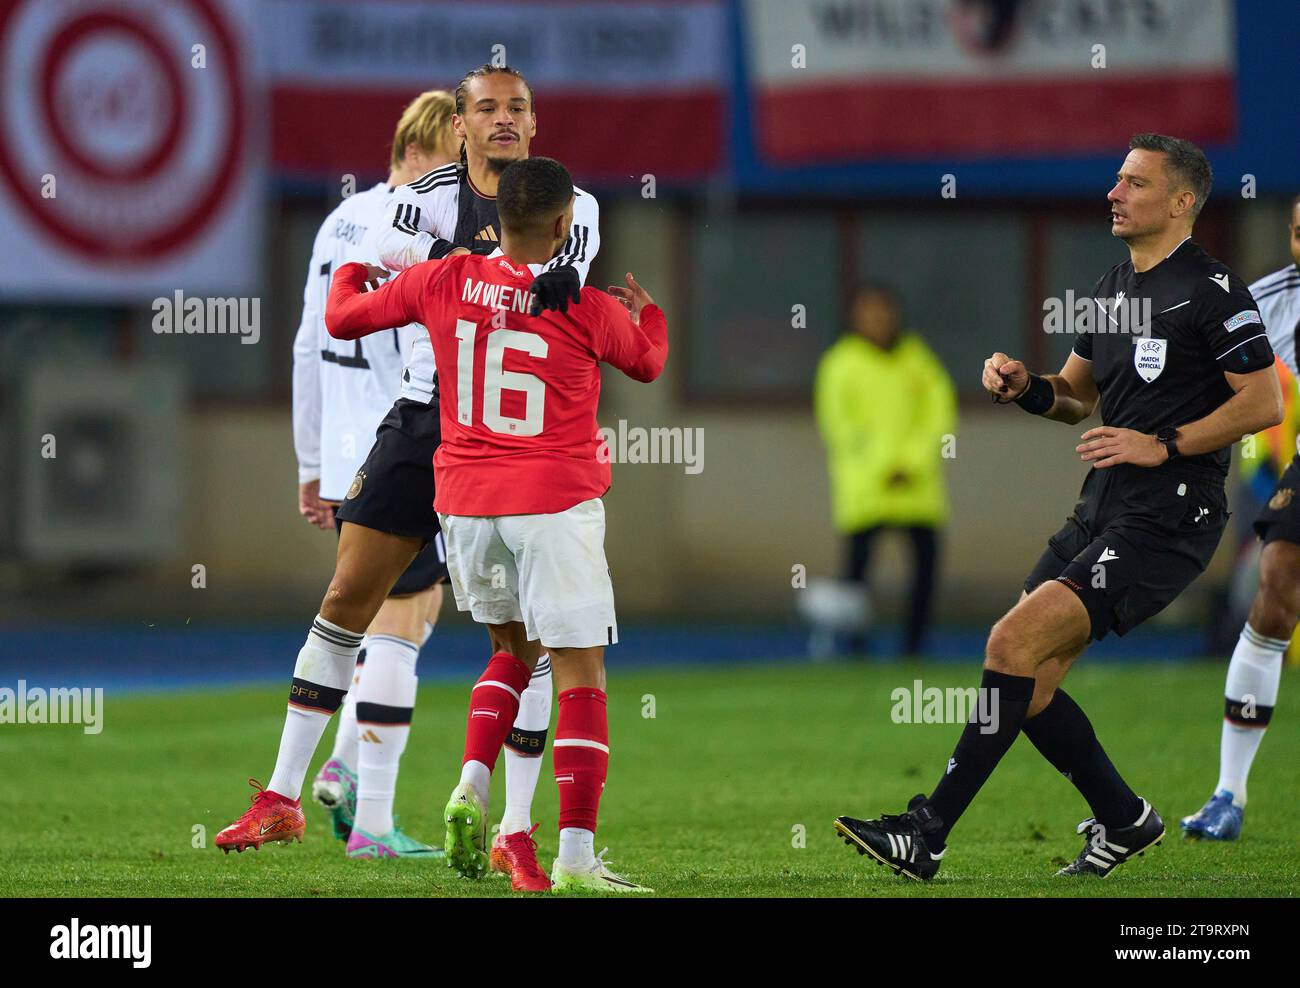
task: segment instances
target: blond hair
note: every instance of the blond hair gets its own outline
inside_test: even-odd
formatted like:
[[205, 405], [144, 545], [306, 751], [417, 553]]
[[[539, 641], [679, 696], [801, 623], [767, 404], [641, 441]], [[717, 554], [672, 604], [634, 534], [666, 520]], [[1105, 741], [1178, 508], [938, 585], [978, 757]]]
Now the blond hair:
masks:
[[413, 143], [426, 153], [441, 152], [450, 160], [456, 155], [456, 140], [451, 125], [451, 118], [455, 110], [455, 100], [451, 94], [442, 90], [431, 90], [419, 94], [404, 109], [396, 127], [392, 144], [390, 158], [392, 167], [399, 167], [404, 159], [407, 146]]

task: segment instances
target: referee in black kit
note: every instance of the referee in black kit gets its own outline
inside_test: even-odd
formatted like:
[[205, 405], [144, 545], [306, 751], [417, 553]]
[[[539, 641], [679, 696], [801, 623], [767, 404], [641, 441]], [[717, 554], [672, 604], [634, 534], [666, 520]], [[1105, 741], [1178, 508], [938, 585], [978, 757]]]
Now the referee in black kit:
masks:
[[[1227, 520], [1225, 482], [1234, 441], [1281, 422], [1284, 406], [1271, 348], [1254, 300], [1242, 280], [1190, 239], [1193, 223], [1211, 189], [1211, 169], [1203, 152], [1188, 141], [1160, 135], [1135, 135], [1110, 195], [1112, 234], [1128, 244], [1130, 259], [1106, 272], [1093, 290], [1096, 317], [1079, 336], [1060, 375], [1032, 376], [1021, 362], [997, 352], [985, 364], [982, 383], [998, 402], [1015, 402], [1028, 412], [1072, 425], [1086, 420], [1100, 401], [1103, 425], [1084, 432], [1076, 451], [1092, 466], [1073, 512], [1031, 571], [1019, 602], [991, 629], [981, 685], [990, 715], [968, 723], [933, 794], [914, 797], [905, 814], [872, 820], [839, 817], [835, 826], [846, 841], [909, 877], [926, 880], [936, 873], [954, 824], [1022, 730], [1044, 757], [1076, 786], [1094, 813], [1079, 829], [1086, 841], [1077, 859], [1057, 874], [1103, 876], [1163, 838], [1165, 826], [1154, 809], [1127, 786], [1103, 750], [1086, 715], [1058, 685], [1089, 642], [1112, 631], [1122, 635], [1167, 606], [1209, 564]], [[1033, 489], [1032, 474], [1017, 486]]]

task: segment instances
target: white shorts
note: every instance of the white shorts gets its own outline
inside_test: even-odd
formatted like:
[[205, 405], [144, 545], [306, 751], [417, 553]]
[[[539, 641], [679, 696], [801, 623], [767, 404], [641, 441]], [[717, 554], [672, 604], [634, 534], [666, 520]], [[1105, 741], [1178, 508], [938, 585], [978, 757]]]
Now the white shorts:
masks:
[[611, 578], [603, 547], [605, 520], [603, 502], [596, 497], [558, 513], [487, 517], [439, 515], [446, 544], [448, 570], [458, 610], [469, 611], [476, 622], [487, 624], [523, 622], [530, 640], [539, 640], [544, 647], [581, 648], [615, 644], [618, 640]]

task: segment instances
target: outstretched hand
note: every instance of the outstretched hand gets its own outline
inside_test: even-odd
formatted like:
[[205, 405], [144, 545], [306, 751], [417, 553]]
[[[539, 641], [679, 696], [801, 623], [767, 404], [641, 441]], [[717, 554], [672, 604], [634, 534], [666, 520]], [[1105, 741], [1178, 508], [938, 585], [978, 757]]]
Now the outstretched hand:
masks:
[[391, 272], [379, 266], [365, 262], [366, 273], [367, 277], [364, 283], [363, 291], [373, 291], [380, 287], [387, 279], [391, 277]]
[[655, 304], [653, 299], [649, 294], [635, 279], [631, 272], [627, 272], [625, 276], [627, 287], [615, 286], [608, 286], [608, 293], [618, 299], [628, 310], [634, 324], [639, 324], [640, 311], [647, 305]]

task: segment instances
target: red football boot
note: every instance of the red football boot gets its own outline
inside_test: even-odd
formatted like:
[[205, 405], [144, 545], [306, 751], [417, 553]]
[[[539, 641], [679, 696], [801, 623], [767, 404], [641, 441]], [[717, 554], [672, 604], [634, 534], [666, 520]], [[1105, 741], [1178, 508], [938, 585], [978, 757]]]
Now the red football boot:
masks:
[[552, 883], [537, 861], [536, 852], [537, 845], [532, 836], [538, 828], [536, 824], [528, 831], [520, 831], [503, 836], [498, 834], [493, 843], [490, 859], [491, 869], [509, 874], [513, 892], [550, 892]]
[[249, 778], [249, 783], [256, 790], [251, 799], [251, 806], [237, 821], [218, 833], [215, 839], [215, 845], [226, 853], [233, 849], [241, 853], [247, 847], [258, 849], [266, 842], [301, 840], [305, 832], [306, 821], [299, 800], [290, 800], [280, 794], [266, 790], [255, 780]]

